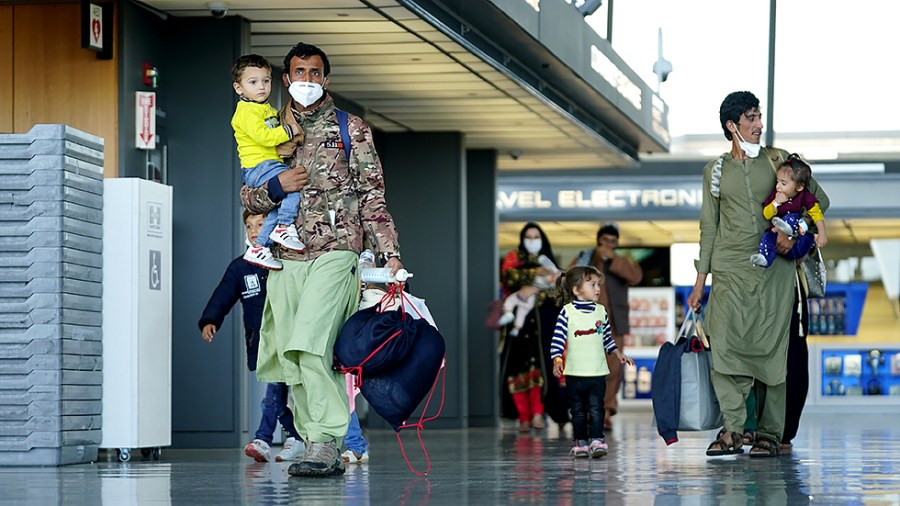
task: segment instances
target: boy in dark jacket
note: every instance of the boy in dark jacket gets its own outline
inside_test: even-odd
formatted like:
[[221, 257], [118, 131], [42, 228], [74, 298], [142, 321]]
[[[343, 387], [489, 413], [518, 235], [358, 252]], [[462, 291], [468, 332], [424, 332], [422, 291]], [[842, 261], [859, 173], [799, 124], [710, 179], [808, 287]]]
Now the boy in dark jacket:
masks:
[[[250, 371], [256, 371], [260, 327], [266, 295], [267, 270], [249, 263], [238, 257], [230, 263], [222, 279], [212, 295], [198, 323], [204, 340], [211, 343], [215, 334], [225, 318], [239, 298], [242, 304], [247, 354], [247, 365]], [[281, 423], [288, 436], [280, 453], [274, 457], [276, 461], [292, 461], [302, 453], [304, 445], [294, 426], [292, 413], [287, 406], [288, 387], [282, 383], [268, 383], [266, 396], [262, 403], [262, 418], [254, 440], [247, 444], [244, 453], [259, 462], [270, 461], [270, 449], [277, 420]], [[243, 216], [248, 244], [253, 244], [264, 222], [265, 215], [254, 215], [244, 210]]]

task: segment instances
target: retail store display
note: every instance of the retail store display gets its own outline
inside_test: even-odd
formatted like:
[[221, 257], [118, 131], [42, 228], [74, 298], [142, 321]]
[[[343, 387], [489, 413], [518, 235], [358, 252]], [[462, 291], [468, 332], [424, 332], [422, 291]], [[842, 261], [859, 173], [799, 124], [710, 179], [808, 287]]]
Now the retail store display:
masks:
[[652, 376], [655, 363], [655, 359], [645, 358], [633, 358], [635, 362], [634, 366], [626, 364], [623, 369], [623, 382], [622, 397], [625, 399], [649, 399], [651, 396], [651, 388]]
[[841, 335], [845, 334], [845, 297], [841, 296], [829, 296], [825, 298], [809, 299], [809, 310], [810, 314], [809, 327], [809, 333], [819, 335]]
[[637, 346], [642, 347], [658, 347], [674, 334], [675, 328], [674, 317], [675, 296], [673, 288], [642, 288], [629, 289], [629, 320], [631, 332], [625, 336], [625, 343], [627, 347]]
[[835, 348], [821, 348], [822, 385], [821, 383], [821, 396], [851, 396], [883, 397], [900, 395], [900, 349], [875, 349], [861, 350], [857, 348]]
[[809, 311], [809, 335], [856, 335], [859, 325], [868, 290], [868, 284], [864, 282], [856, 282], [852, 283], [829, 283], [824, 298], [808, 299]]

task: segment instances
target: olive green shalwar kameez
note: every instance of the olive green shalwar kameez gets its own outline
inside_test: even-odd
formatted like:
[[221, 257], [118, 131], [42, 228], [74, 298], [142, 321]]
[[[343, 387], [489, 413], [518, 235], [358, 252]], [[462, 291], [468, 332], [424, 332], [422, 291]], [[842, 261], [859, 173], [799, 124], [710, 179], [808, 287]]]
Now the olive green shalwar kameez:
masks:
[[[784, 424], [786, 363], [791, 312], [797, 309], [793, 306], [796, 278], [795, 262], [778, 256], [768, 270], [753, 266], [749, 259], [758, 249], [761, 235], [770, 225], [762, 214], [762, 202], [773, 190], [776, 180], [774, 169], [788, 154], [781, 150], [761, 150], [756, 158], [737, 160], [729, 153], [725, 154], [722, 167], [719, 199], [711, 194], [711, 176], [717, 160], [707, 163], [703, 172], [703, 199], [700, 221], [700, 256], [697, 272], [712, 274], [712, 286], [705, 320], [713, 357], [713, 383], [724, 417], [726, 431], [741, 433], [746, 416], [745, 401], [755, 378], [758, 403], [762, 407], [757, 434], [780, 442]], [[827, 204], [827, 198], [813, 179], [808, 189]], [[777, 159], [770, 163], [767, 155]]]

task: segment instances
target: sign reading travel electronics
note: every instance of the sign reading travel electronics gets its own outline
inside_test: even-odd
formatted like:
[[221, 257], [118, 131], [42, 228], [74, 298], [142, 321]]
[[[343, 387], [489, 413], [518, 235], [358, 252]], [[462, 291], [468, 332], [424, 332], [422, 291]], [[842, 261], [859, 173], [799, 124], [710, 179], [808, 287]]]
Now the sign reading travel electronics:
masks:
[[629, 179], [616, 178], [614, 183], [608, 178], [579, 178], [577, 182], [566, 182], [561, 178], [519, 178], [500, 181], [498, 186], [497, 207], [501, 220], [512, 221], [531, 219], [594, 220], [601, 214], [606, 219], [697, 219], [702, 201], [702, 190], [699, 178], [693, 177], [689, 181], [684, 178], [658, 176]]
[[[576, 178], [545, 175], [512, 176], [500, 175], [496, 206], [501, 221], [553, 220], [568, 221], [698, 220], [703, 198], [700, 174], [676, 176], [580, 176]], [[900, 218], [900, 205], [896, 197], [900, 192], [900, 173], [878, 173], [878, 185], [872, 186], [872, 173], [866, 173], [863, 169], [878, 170], [868, 164], [853, 164], [854, 169], [861, 173], [845, 174], [833, 174], [828, 163], [814, 165], [813, 173], [823, 173], [817, 179], [828, 194], [831, 203], [827, 215], [834, 218]]]

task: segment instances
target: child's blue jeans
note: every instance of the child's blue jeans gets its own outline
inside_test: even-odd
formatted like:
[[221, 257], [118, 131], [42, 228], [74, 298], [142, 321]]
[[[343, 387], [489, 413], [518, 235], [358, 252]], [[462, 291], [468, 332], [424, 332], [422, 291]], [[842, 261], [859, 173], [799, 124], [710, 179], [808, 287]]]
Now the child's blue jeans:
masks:
[[345, 446], [350, 450], [360, 455], [366, 452], [368, 444], [362, 434], [362, 430], [355, 410], [351, 415], [347, 434], [343, 441]]
[[262, 418], [258, 429], [254, 438], [264, 441], [268, 444], [272, 444], [274, 431], [276, 427], [276, 423], [279, 421], [289, 437], [293, 437], [299, 440], [300, 437], [295, 428], [293, 419], [293, 415], [287, 404], [289, 387], [283, 383], [268, 383], [265, 397], [261, 403], [262, 413]]
[[[263, 226], [260, 230], [257, 241], [261, 246], [268, 246], [273, 243], [268, 237], [278, 224], [293, 224], [296, 220], [298, 214], [300, 202], [300, 192], [291, 192], [286, 194], [285, 198], [280, 202], [278, 207], [267, 214]], [[244, 183], [253, 188], [259, 188], [288, 168], [284, 163], [274, 160], [266, 160], [251, 168], [243, 168], [242, 175]]]

